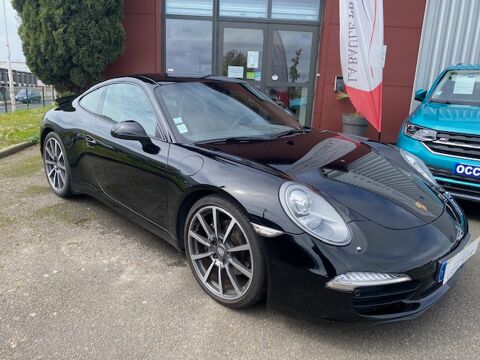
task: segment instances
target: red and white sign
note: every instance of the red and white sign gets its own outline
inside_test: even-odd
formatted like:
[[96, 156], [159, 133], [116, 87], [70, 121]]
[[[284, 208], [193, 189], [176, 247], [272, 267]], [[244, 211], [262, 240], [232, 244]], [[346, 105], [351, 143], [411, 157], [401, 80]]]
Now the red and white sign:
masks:
[[340, 53], [342, 70], [345, 87], [351, 101], [359, 114], [364, 116], [380, 133], [381, 129], [382, 107], [382, 83], [384, 56], [383, 51], [384, 38], [383, 15], [383, 0], [339, 0], [340, 10]]

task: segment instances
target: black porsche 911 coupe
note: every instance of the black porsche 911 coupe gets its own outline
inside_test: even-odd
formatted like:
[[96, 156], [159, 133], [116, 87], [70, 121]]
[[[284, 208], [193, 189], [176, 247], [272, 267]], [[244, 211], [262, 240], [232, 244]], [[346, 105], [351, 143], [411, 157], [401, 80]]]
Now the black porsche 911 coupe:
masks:
[[325, 318], [344, 320], [359, 319], [389, 321], [416, 317], [441, 298], [454, 283], [463, 264], [475, 253], [479, 241], [471, 239], [466, 218], [454, 199], [437, 185], [428, 168], [416, 157], [393, 146], [301, 126], [296, 119], [255, 88], [244, 82], [220, 77], [178, 78], [156, 75], [141, 75], [114, 79], [99, 84], [77, 97], [60, 99], [58, 107], [46, 114], [41, 127], [41, 148], [48, 180], [53, 191], [62, 198], [83, 193], [95, 197], [166, 240], [185, 253], [194, 276], [205, 292], [220, 303], [235, 308], [247, 307], [265, 296], [270, 306], [315, 314]]

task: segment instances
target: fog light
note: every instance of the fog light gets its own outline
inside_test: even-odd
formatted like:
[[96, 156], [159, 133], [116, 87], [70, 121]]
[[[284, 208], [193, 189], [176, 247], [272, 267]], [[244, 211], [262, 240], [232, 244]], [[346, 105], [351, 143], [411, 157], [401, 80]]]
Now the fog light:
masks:
[[347, 292], [351, 292], [357, 288], [362, 287], [394, 284], [413, 280], [408, 275], [402, 274], [381, 273], [367, 272], [349, 272], [337, 276], [326, 284], [326, 287], [334, 290]]

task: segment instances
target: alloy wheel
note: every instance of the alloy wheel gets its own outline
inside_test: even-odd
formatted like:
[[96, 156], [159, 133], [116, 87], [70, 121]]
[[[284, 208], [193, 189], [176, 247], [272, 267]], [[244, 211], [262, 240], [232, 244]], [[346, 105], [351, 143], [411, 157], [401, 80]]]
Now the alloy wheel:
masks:
[[60, 192], [64, 189], [66, 182], [66, 170], [65, 159], [60, 143], [54, 137], [50, 137], [45, 144], [45, 153], [44, 158], [46, 171], [48, 180], [51, 186], [55, 191]]
[[205, 206], [197, 211], [192, 218], [188, 230], [188, 252], [196, 275], [208, 290], [216, 296], [225, 300], [235, 300], [241, 298], [248, 290], [252, 281], [254, 268], [251, 246], [243, 228], [237, 220], [227, 211], [217, 206]]

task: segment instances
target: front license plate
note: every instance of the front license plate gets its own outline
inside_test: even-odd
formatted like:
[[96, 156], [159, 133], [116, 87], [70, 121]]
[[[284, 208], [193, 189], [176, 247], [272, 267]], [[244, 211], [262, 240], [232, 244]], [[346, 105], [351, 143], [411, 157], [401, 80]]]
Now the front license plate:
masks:
[[480, 179], [480, 166], [475, 166], [459, 163], [457, 163], [454, 168], [453, 173], [456, 175], [475, 178]]
[[438, 279], [438, 281], [444, 284], [448, 282], [448, 281], [465, 262], [476, 253], [478, 247], [480, 242], [480, 237], [465, 247], [463, 250], [448, 260], [441, 263]]

